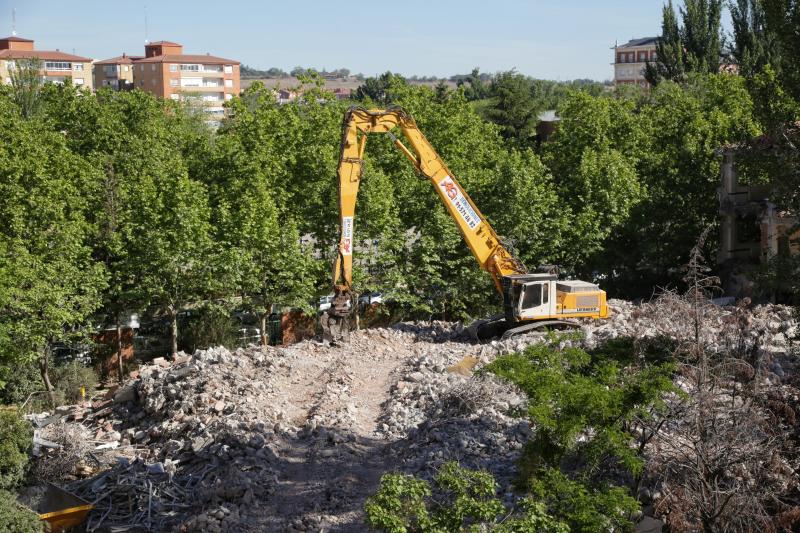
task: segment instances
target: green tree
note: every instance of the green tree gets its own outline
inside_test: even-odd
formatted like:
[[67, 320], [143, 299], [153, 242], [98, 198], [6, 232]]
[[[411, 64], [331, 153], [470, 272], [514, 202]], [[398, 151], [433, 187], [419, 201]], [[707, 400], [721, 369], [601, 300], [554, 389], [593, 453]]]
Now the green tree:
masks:
[[138, 271], [135, 281], [140, 300], [165, 311], [171, 323], [171, 352], [174, 357], [178, 349], [178, 314], [187, 304], [196, 303], [225, 289], [225, 275], [219, 275], [223, 267], [219, 263], [220, 255], [214, 246], [210, 221], [211, 214], [205, 187], [189, 178], [179, 161], [165, 160], [161, 167], [152, 169], [155, 174], [143, 178], [135, 193], [140, 204], [132, 216], [131, 230], [137, 233], [129, 241], [127, 272]]
[[366, 79], [363, 84], [356, 89], [353, 95], [353, 99], [365, 102], [370, 102], [377, 105], [383, 106], [387, 106], [393, 103], [390, 90], [394, 85], [407, 83], [401, 75], [388, 71], [378, 77], [371, 77]]
[[0, 171], [0, 295], [0, 341], [5, 361], [23, 361], [38, 360], [44, 386], [54, 400], [53, 388], [48, 375], [49, 354], [54, 343], [69, 342], [82, 332], [88, 319], [101, 303], [101, 292], [107, 283], [103, 265], [93, 260], [87, 241], [93, 230], [86, 215], [88, 206], [87, 193], [97, 176], [91, 167], [67, 149], [62, 133], [49, 132], [38, 120], [25, 120], [11, 110], [8, 103], [0, 101], [4, 109], [0, 114], [0, 157], [4, 162]]
[[631, 210], [642, 199], [643, 189], [636, 167], [646, 140], [636, 115], [633, 101], [606, 96], [594, 97], [585, 92], [572, 92], [563, 101], [558, 111], [561, 118], [557, 132], [543, 148], [543, 160], [553, 173], [560, 209], [567, 220], [562, 231], [560, 263], [570, 271], [582, 266], [590, 255], [600, 250], [604, 239], [626, 224]]
[[219, 140], [209, 174], [216, 241], [226, 248], [224, 264], [229, 271], [234, 292], [243, 296], [243, 305], [260, 316], [262, 343], [267, 345], [266, 321], [274, 305], [295, 307], [307, 310], [314, 291], [314, 260], [301, 246], [298, 228], [287, 212], [282, 218], [273, 200], [271, 181], [252, 160], [241, 157], [241, 146], [235, 136], [227, 136]]
[[[153, 301], [150, 289], [141, 285], [142, 267], [134, 250], [147, 249], [148, 229], [140, 224], [156, 223], [153, 219], [145, 220], [140, 205], [150, 199], [142, 197], [155, 185], [169, 187], [153, 178], [165, 173], [167, 169], [203, 168], [203, 161], [207, 159], [208, 132], [186, 106], [162, 100], [142, 91], [117, 92], [106, 89], [100, 90], [95, 97], [88, 98], [71, 86], [48, 85], [43, 92], [43, 113], [54, 130], [63, 132], [71, 150], [97, 169], [97, 179], [87, 197], [91, 207], [86, 212], [94, 232], [92, 237], [93, 257], [104, 265], [108, 273], [109, 283], [103, 294], [102, 319], [117, 328], [117, 353], [122, 351], [122, 319], [130, 312], [144, 310]], [[118, 379], [123, 378], [123, 360], [118, 358]]]
[[722, 48], [721, 24], [722, 0], [684, 0], [684, 5], [680, 10], [681, 22], [680, 26], [671, 0], [663, 9], [662, 34], [657, 45], [657, 58], [655, 62], [647, 64], [645, 76], [653, 86], [663, 80], [682, 81], [688, 73], [715, 73], [719, 71]]
[[28, 118], [35, 116], [39, 111], [41, 107], [40, 93], [44, 84], [42, 80], [41, 71], [43, 67], [42, 61], [36, 57], [28, 59], [22, 59], [8, 62], [9, 66], [14, 64], [14, 68], [10, 70], [11, 85], [13, 92], [13, 99], [23, 117]]
[[682, 33], [682, 41], [685, 48], [685, 57], [687, 72], [718, 73], [722, 54], [721, 20], [722, 6], [722, 0], [684, 0], [684, 7], [680, 10], [683, 22]]
[[522, 262], [531, 268], [541, 264], [561, 263], [567, 256], [565, 232], [571, 223], [571, 218], [564, 208], [552, 175], [538, 156], [529, 150], [511, 152], [508, 156], [501, 159], [492, 170], [494, 177], [474, 191], [474, 195], [482, 199], [480, 206], [494, 228], [505, 240], [506, 246], [516, 251]]
[[774, 68], [780, 68], [780, 58], [775, 34], [767, 25], [766, 15], [762, 0], [737, 0], [730, 2], [730, 10], [732, 22], [734, 39], [731, 48], [731, 55], [739, 66], [740, 74], [748, 77], [762, 71], [766, 65], [770, 64]]
[[480, 100], [488, 97], [490, 93], [490, 88], [483, 78], [478, 67], [477, 67], [472, 70], [470, 74], [461, 79], [458, 80], [457, 85], [459, 87], [464, 87], [464, 95], [469, 101]]
[[538, 115], [542, 110], [539, 103], [534, 98], [531, 81], [523, 75], [512, 71], [508, 71], [497, 75], [493, 78], [491, 86], [491, 93], [494, 99], [494, 104], [486, 110], [487, 118], [500, 126], [504, 138], [515, 140], [523, 144], [527, 144], [535, 134], [535, 130], [538, 120]]
[[767, 31], [776, 35], [780, 52], [782, 67], [779, 74], [784, 88], [796, 101], [800, 101], [800, 36], [796, 30], [800, 24], [800, 3], [795, 0], [763, 0]]
[[662, 7], [662, 32], [656, 45], [656, 52], [657, 62], [646, 64], [645, 76], [649, 83], [654, 85], [663, 79], [676, 80], [683, 79], [685, 73], [684, 52], [680, 29], [676, 13], [671, 0]]

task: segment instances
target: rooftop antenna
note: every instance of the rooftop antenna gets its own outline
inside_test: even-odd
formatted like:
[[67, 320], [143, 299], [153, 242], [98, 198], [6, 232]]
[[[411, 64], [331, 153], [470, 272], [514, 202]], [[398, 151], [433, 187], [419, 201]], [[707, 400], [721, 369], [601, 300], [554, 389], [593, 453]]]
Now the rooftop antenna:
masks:
[[144, 8], [144, 13], [145, 33], [145, 44], [149, 44], [148, 21], [147, 11], [147, 7], [145, 3]]
[[17, 35], [16, 28], [16, 9], [12, 7], [12, 36], [16, 36]]

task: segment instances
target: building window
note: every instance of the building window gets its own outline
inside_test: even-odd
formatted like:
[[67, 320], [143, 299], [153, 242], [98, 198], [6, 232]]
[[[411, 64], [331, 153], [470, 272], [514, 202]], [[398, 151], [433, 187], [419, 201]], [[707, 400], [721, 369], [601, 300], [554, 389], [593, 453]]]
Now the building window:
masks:
[[81, 63], [78, 63], [74, 64], [74, 70], [78, 71], [82, 71], [83, 69], [83, 64]]
[[734, 231], [736, 236], [736, 244], [752, 244], [760, 242], [761, 236], [761, 230], [758, 219], [753, 215], [746, 216], [738, 217], [735, 221], [735, 227]]
[[72, 65], [68, 62], [49, 61], [45, 63], [45, 70], [52, 71], [65, 71], [72, 70]]
[[127, 65], [123, 67], [124, 71], [124, 72], [128, 72], [129, 68]]
[[77, 86], [80, 86], [84, 85], [84, 79], [82, 78], [73, 78], [73, 84]]
[[196, 64], [181, 64], [180, 66], [180, 70], [183, 71], [199, 71], [200, 69], [200, 65]]
[[181, 86], [186, 87], [201, 87], [203, 83], [202, 78], [196, 77], [186, 77], [181, 79]]
[[224, 81], [225, 87], [233, 87], [233, 80], [231, 79], [225, 79], [225, 83]]
[[156, 85], [156, 81], [154, 77], [152, 80], [151, 78], [151, 85], [154, 86]]
[[172, 93], [170, 96], [171, 99], [174, 100], [178, 100], [180, 99], [180, 95], [176, 93]]
[[151, 71], [155, 71], [156, 70], [156, 66], [157, 65], [153, 64], [151, 66]]
[[178, 70], [178, 65], [176, 64], [170, 64], [170, 72], [177, 72]]
[[179, 86], [179, 81], [177, 78], [173, 78], [171, 79], [170, 80], [170, 86], [175, 87]]
[[231, 100], [233, 96], [232, 94], [228, 93], [226, 93], [224, 98], [226, 99], [224, 100]]
[[227, 74], [229, 74], [233, 72], [233, 70], [232, 65], [225, 65], [224, 68], [224, 72]]
[[104, 65], [103, 69], [105, 73], [105, 74], [109, 75], [116, 74], [117, 69], [117, 65]]

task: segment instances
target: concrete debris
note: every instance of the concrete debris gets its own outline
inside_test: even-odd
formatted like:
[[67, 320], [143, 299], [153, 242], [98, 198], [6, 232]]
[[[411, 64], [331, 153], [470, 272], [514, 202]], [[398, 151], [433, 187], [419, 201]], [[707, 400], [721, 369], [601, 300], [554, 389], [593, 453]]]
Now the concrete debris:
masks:
[[[330, 346], [310, 339], [287, 347], [252, 347], [232, 352], [221, 347], [181, 355], [171, 362], [160, 358], [142, 367], [107, 399], [35, 418], [38, 424], [80, 424], [97, 460], [98, 475], [72, 482], [68, 489], [97, 504], [88, 527], [140, 528], [155, 531], [363, 531], [363, 500], [377, 488], [381, 474], [394, 470], [431, 477], [440, 463], [455, 459], [465, 466], [488, 469], [505, 485], [516, 473], [515, 462], [532, 430], [524, 416], [525, 396], [508, 384], [473, 371], [500, 356], [543, 341], [543, 332], [480, 345], [469, 342], [460, 323], [401, 323], [392, 327], [353, 332], [348, 345]], [[624, 301], [612, 301], [613, 319], [584, 324], [582, 342], [590, 347], [618, 335], [669, 335], [675, 333], [639, 307]], [[763, 325], [762, 346], [784, 373], [794, 369], [791, 334], [797, 327], [786, 307], [764, 306], [753, 309], [752, 319]], [[718, 306], [720, 325], [730, 310]], [[113, 452], [97, 450], [116, 446]]]

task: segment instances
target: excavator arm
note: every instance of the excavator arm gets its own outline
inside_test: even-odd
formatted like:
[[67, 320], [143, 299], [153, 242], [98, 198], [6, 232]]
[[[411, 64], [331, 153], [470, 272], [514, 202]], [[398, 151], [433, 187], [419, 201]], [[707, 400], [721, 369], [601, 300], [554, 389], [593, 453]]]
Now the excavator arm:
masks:
[[[496, 233], [417, 126], [413, 118], [400, 108], [384, 110], [368, 110], [354, 106], [346, 113], [343, 125], [340, 156], [337, 173], [339, 184], [340, 218], [340, 239], [333, 272], [334, 298], [332, 309], [334, 316], [343, 316], [350, 312], [352, 297], [352, 266], [353, 258], [356, 200], [363, 168], [363, 161], [368, 133], [387, 133], [396, 147], [405, 155], [418, 172], [432, 183], [437, 194], [456, 223], [463, 237], [480, 267], [491, 275], [498, 291], [502, 296], [504, 292], [502, 280], [504, 276], [527, 273], [526, 268], [504, 246]], [[399, 129], [408, 146], [392, 133], [394, 129]]]

